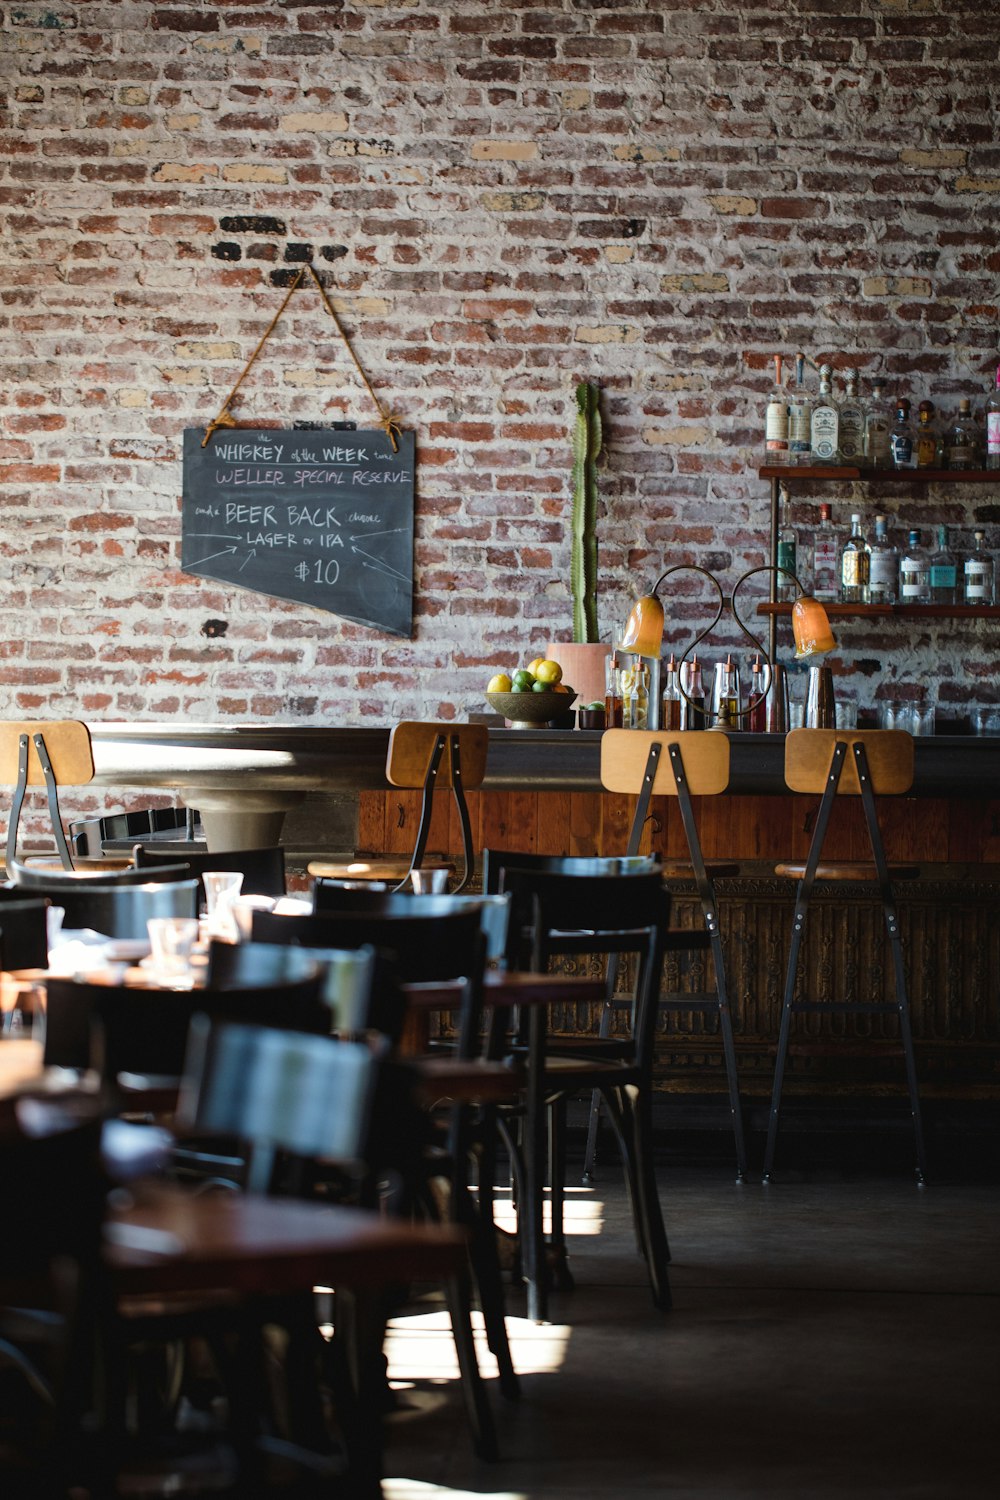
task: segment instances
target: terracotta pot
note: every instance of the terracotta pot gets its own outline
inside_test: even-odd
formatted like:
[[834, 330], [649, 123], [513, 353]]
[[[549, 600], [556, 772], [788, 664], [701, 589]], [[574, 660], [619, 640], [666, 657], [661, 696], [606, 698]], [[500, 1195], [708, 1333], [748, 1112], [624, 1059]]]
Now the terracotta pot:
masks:
[[546, 648], [546, 657], [559, 663], [563, 671], [563, 680], [577, 692], [577, 707], [584, 707], [592, 701], [604, 702], [605, 688], [606, 659], [612, 648], [608, 643], [577, 643], [553, 641]]

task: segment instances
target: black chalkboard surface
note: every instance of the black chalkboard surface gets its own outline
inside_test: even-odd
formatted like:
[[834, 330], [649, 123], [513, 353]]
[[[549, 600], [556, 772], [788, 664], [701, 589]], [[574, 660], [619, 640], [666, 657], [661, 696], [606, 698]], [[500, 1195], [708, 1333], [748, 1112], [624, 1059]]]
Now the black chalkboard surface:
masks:
[[414, 480], [414, 433], [399, 433], [397, 453], [383, 430], [218, 429], [203, 449], [204, 428], [184, 430], [182, 525], [182, 567], [187, 572], [290, 601], [308, 604], [398, 636], [410, 636], [412, 627]]

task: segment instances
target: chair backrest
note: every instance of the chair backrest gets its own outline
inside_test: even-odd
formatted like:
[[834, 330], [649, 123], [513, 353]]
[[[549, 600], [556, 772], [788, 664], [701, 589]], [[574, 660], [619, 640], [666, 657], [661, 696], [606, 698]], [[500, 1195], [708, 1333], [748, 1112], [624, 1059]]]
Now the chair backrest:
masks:
[[661, 859], [658, 854], [635, 856], [588, 856], [546, 855], [513, 850], [483, 849], [482, 882], [484, 891], [491, 894], [504, 891], [504, 873], [509, 868], [545, 873], [586, 876], [647, 874], [658, 868]]
[[318, 877], [313, 883], [313, 912], [318, 915], [333, 911], [350, 912], [356, 911], [392, 915], [432, 916], [443, 915], [475, 907], [479, 909], [481, 926], [487, 940], [487, 960], [502, 958], [505, 952], [511, 897], [503, 894], [444, 894], [418, 895], [411, 893], [369, 889]]
[[96, 1068], [112, 1090], [122, 1073], [179, 1079], [183, 1071], [190, 1023], [194, 1015], [321, 1034], [329, 1032], [329, 1011], [320, 998], [322, 978], [318, 965], [313, 964], [309, 975], [294, 982], [223, 990], [209, 989], [182, 991], [148, 988], [138, 989], [53, 977], [48, 981], [44, 1064], [76, 1069]]
[[244, 875], [240, 894], [282, 897], [286, 891], [284, 850], [281, 846], [233, 851], [211, 852], [200, 851], [180, 854], [175, 850], [165, 854], [137, 843], [133, 851], [136, 869], [152, 871], [173, 865], [182, 859], [188, 873], [201, 878], [206, 871], [238, 871]]
[[464, 870], [457, 889], [461, 891], [470, 882], [473, 872], [473, 841], [465, 791], [481, 785], [485, 772], [489, 740], [488, 728], [480, 725], [408, 721], [400, 721], [391, 731], [386, 764], [386, 777], [391, 785], [423, 789], [422, 807], [409, 870], [397, 888], [401, 888], [422, 863], [433, 809], [433, 793], [436, 788], [450, 787], [462, 830]]
[[8, 868], [16, 856], [20, 817], [27, 786], [45, 785], [52, 829], [63, 867], [71, 871], [72, 861], [62, 824], [58, 800], [58, 787], [62, 785], [85, 785], [93, 779], [94, 765], [89, 731], [84, 723], [77, 721], [10, 721], [0, 723], [0, 782], [15, 786], [8, 823], [6, 857]]
[[[673, 744], [679, 746], [689, 793], [693, 796], [714, 795], [724, 792], [728, 788], [730, 771], [730, 743], [727, 734], [717, 731], [653, 731], [609, 729], [601, 737], [601, 783], [607, 791], [637, 795], [642, 791], [651, 745], [658, 744], [665, 750]], [[668, 755], [659, 757], [651, 792], [656, 795], [677, 796], [678, 790]]]
[[380, 1063], [377, 1054], [365, 1045], [245, 1025], [211, 1025], [201, 1019], [192, 1025], [191, 1041], [177, 1113], [178, 1124], [184, 1128], [236, 1137], [251, 1147], [247, 1187], [260, 1192], [270, 1187], [275, 1153], [282, 1150], [298, 1157], [353, 1163], [364, 1160]]
[[395, 965], [368, 945], [353, 949], [289, 946], [250, 941], [239, 944], [212, 942], [209, 947], [208, 986], [225, 989], [235, 985], [272, 983], [295, 978], [303, 968], [318, 966], [323, 975], [319, 994], [330, 1010], [330, 1030], [341, 1036], [357, 1036], [373, 1031], [385, 1036], [394, 1047], [400, 1039], [405, 1013], [405, 1001], [399, 990]]
[[51, 903], [47, 899], [25, 900], [4, 900], [0, 901], [0, 970], [12, 970], [34, 968], [46, 969], [48, 962], [48, 910]]
[[64, 909], [63, 929], [91, 929], [114, 939], [143, 939], [147, 937], [147, 923], [150, 918], [171, 916], [194, 917], [198, 915], [199, 882], [193, 878], [165, 883], [137, 884], [100, 884], [87, 880], [73, 880], [32, 888], [32, 894], [49, 896], [53, 902]]
[[42, 889], [63, 891], [68, 888], [86, 884], [104, 887], [168, 883], [190, 879], [192, 871], [174, 855], [170, 863], [146, 870], [127, 867], [118, 869], [89, 866], [68, 871], [60, 870], [48, 865], [40, 866], [14, 860], [8, 868], [8, 874], [15, 885], [26, 890]]
[[862, 796], [862, 790], [854, 757], [849, 748], [857, 744], [863, 745], [873, 793], [877, 795], [899, 795], [911, 790], [914, 772], [914, 741], [907, 732], [896, 730], [860, 730], [798, 729], [790, 732], [785, 739], [785, 782], [792, 792], [822, 794], [826, 789], [837, 743], [844, 743], [849, 747], [836, 789], [838, 795]]
[[[70, 839], [74, 853], [80, 856], [99, 857], [110, 851], [125, 853], [133, 848], [137, 840], [150, 838], [159, 834], [163, 841], [169, 834], [182, 844], [193, 843], [195, 850], [204, 848], [203, 843], [195, 842], [195, 829], [198, 815], [193, 809], [181, 808], [145, 808], [121, 812], [98, 818], [72, 820], [69, 825]], [[175, 858], [184, 856], [175, 850]]]

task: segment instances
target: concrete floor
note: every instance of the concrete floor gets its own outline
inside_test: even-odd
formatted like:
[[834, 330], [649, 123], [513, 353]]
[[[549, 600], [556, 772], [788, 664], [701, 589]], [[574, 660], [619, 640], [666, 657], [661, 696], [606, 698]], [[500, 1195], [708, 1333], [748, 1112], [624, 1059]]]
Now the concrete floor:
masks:
[[916, 1500], [975, 1500], [1000, 1494], [1000, 1192], [994, 1180], [945, 1180], [918, 1190], [907, 1167], [791, 1170], [769, 1187], [735, 1184], [729, 1166], [716, 1159], [698, 1167], [666, 1165], [659, 1180], [672, 1251], [673, 1311], [658, 1315], [650, 1302], [617, 1171], [609, 1165], [593, 1189], [574, 1191], [570, 1227], [575, 1290], [554, 1298], [550, 1326], [524, 1323], [521, 1292], [509, 1294], [510, 1330], [524, 1395], [516, 1407], [494, 1400], [503, 1457], [496, 1465], [474, 1460], [456, 1395], [453, 1358], [444, 1315], [431, 1311], [396, 1320], [389, 1353], [404, 1409], [390, 1421], [386, 1500], [465, 1496], [516, 1497], [696, 1497], [700, 1500], [890, 1496]]

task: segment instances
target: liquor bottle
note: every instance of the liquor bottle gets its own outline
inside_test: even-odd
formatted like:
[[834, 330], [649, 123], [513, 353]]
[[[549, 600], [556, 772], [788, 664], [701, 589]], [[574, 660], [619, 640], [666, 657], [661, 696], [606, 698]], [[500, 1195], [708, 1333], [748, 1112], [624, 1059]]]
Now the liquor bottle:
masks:
[[832, 366], [824, 363], [820, 368], [820, 385], [819, 394], [813, 404], [811, 414], [811, 462], [815, 465], [828, 465], [836, 463], [839, 450], [839, 407], [832, 393]]
[[906, 398], [900, 398], [896, 407], [895, 420], [890, 432], [890, 447], [892, 463], [896, 469], [905, 469], [915, 467], [916, 462], [915, 437], [910, 418], [910, 403]]
[[621, 668], [617, 652], [613, 650], [606, 659], [605, 723], [607, 728], [623, 728], [623, 708], [622, 699]]
[[962, 397], [958, 414], [948, 430], [946, 438], [949, 469], [966, 470], [975, 468], [977, 439], [975, 424], [970, 411], [970, 400]]
[[712, 728], [730, 732], [738, 729], [740, 710], [740, 690], [738, 668], [732, 661], [731, 655], [727, 655], [725, 663], [717, 663], [715, 668], [712, 705]]
[[891, 412], [884, 398], [882, 382], [876, 381], [873, 385], [872, 395], [865, 408], [865, 458], [872, 467], [889, 467], [891, 463], [891, 452], [889, 436], [891, 425]]
[[955, 557], [948, 548], [947, 526], [940, 524], [936, 528], [936, 549], [930, 557], [929, 570], [930, 598], [932, 603], [951, 604], [956, 603], [957, 573], [957, 566]]
[[792, 578], [786, 574], [797, 574], [797, 534], [790, 520], [790, 504], [787, 490], [783, 482], [780, 486], [780, 504], [777, 555], [777, 568], [785, 572], [779, 572], [776, 579], [776, 595], [779, 600], [793, 600], [797, 597], [798, 589]]
[[875, 518], [875, 534], [870, 546], [869, 585], [869, 603], [890, 604], [896, 602], [899, 567], [897, 551], [887, 536], [887, 517], [880, 513]]
[[649, 666], [640, 659], [633, 658], [632, 664], [621, 672], [622, 689], [622, 728], [646, 730], [648, 726], [649, 682]]
[[680, 681], [683, 692], [681, 711], [681, 730], [696, 729], [700, 730], [705, 728], [705, 693], [701, 665], [695, 655], [690, 662], [681, 663]]
[[994, 604], [994, 564], [992, 556], [985, 549], [985, 533], [978, 529], [974, 534], [974, 548], [964, 565], [964, 599], [966, 603], [985, 607]]
[[916, 467], [921, 468], [935, 467], [937, 456], [938, 443], [934, 422], [935, 404], [929, 400], [923, 400], [918, 407], [918, 423], [916, 441]]
[[788, 400], [782, 384], [782, 356], [777, 354], [774, 358], [775, 372], [775, 386], [768, 399], [765, 411], [765, 461], [769, 464], [787, 464], [789, 460], [789, 431]]
[[767, 711], [766, 706], [765, 677], [759, 656], [756, 656], [752, 665], [750, 690], [748, 702], [747, 727], [748, 732], [766, 732], [766, 723]]
[[840, 584], [839, 571], [840, 555], [837, 532], [832, 523], [830, 505], [824, 502], [820, 507], [820, 522], [814, 534], [812, 553], [812, 595], [820, 601], [836, 601], [840, 596]]
[[681, 711], [682, 701], [680, 693], [677, 668], [673, 654], [663, 668], [663, 684], [661, 730], [674, 731], [681, 729]]
[[796, 358], [796, 374], [795, 383], [789, 395], [788, 410], [788, 431], [789, 463], [803, 465], [809, 464], [811, 455], [811, 400], [804, 384], [805, 355], [800, 352]]
[[839, 413], [839, 460], [841, 464], [853, 466], [861, 464], [864, 458], [865, 411], [857, 393], [858, 371], [850, 368], [846, 373], [846, 393], [840, 404]]
[[920, 604], [930, 602], [930, 575], [928, 554], [921, 544], [921, 533], [919, 529], [910, 529], [908, 543], [899, 565], [899, 603], [904, 604]]
[[996, 373], [996, 387], [986, 403], [986, 448], [985, 467], [990, 470], [1000, 469], [1000, 365]]
[[870, 584], [870, 550], [863, 534], [860, 513], [854, 513], [851, 518], [851, 533], [846, 542], [841, 558], [840, 572], [841, 582], [841, 599], [845, 602], [867, 604], [869, 600]]

